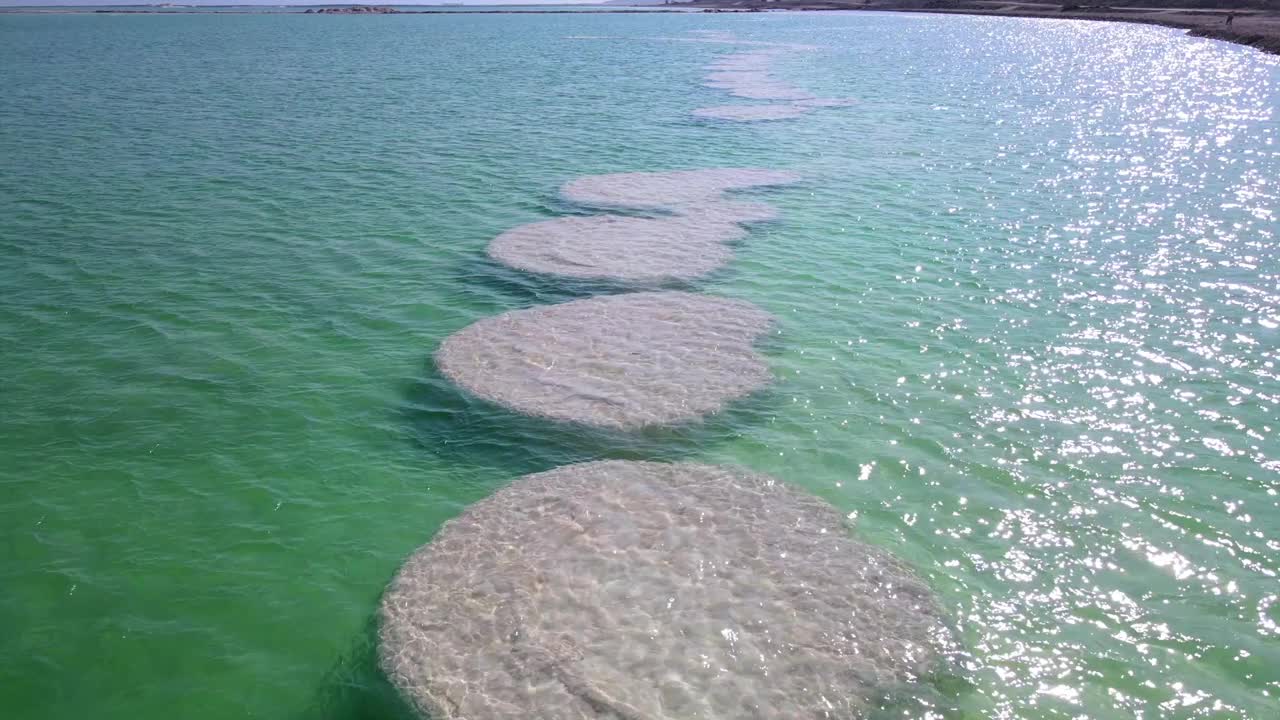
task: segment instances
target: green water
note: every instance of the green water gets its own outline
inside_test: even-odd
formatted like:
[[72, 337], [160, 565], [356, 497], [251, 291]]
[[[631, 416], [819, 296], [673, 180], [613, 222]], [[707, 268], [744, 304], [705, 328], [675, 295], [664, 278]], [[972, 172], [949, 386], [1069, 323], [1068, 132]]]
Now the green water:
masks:
[[[0, 712], [11, 718], [398, 718], [403, 711], [372, 665], [373, 610], [397, 563], [458, 511], [519, 474], [593, 457], [684, 458], [743, 464], [810, 489], [851, 515], [857, 534], [906, 558], [940, 595], [969, 651], [963, 681], [901, 700], [893, 717], [1042, 718], [1270, 718], [1280, 716], [1279, 248], [1280, 62], [1253, 51], [1146, 26], [856, 13], [728, 16], [200, 17], [0, 15]], [[559, 184], [587, 173], [751, 165], [803, 172], [806, 183], [764, 194], [784, 216], [755, 230], [706, 291], [750, 300], [781, 318], [765, 348], [778, 383], [705, 426], [635, 438], [593, 437], [513, 416], [462, 396], [434, 373], [430, 354], [447, 334], [499, 311], [578, 297], [591, 289], [521, 277], [485, 262], [483, 246], [503, 229], [576, 211], [556, 197]], [[689, 110], [727, 101], [700, 78], [726, 45], [655, 40], [710, 29], [822, 48], [779, 61], [777, 75], [816, 94], [859, 97], [862, 104], [775, 123], [729, 125], [692, 119]]]

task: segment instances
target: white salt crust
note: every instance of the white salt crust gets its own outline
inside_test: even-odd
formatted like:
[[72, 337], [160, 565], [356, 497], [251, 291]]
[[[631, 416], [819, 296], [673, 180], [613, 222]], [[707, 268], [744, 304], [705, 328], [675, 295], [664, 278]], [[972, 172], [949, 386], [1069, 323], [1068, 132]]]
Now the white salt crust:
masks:
[[773, 320], [767, 313], [742, 301], [681, 292], [645, 292], [595, 297], [566, 303], [514, 311], [478, 321], [446, 339], [435, 356], [440, 372], [469, 392], [524, 414], [606, 428], [628, 429], [688, 422], [718, 412], [728, 403], [765, 386], [772, 378], [765, 361], [752, 347], [753, 340], [768, 330]]
[[567, 200], [588, 206], [640, 209], [659, 209], [677, 212], [722, 200], [725, 192], [764, 186], [784, 185], [799, 181], [800, 177], [795, 173], [774, 170], [747, 168], [717, 168], [685, 171], [618, 173], [586, 176], [567, 183], [561, 193]]
[[[747, 122], [794, 118], [811, 108], [824, 107], [844, 107], [853, 103], [849, 98], [820, 98], [780, 80], [771, 73], [773, 61], [784, 54], [799, 49], [813, 49], [778, 45], [738, 52], [722, 57], [708, 67], [709, 73], [704, 77], [706, 87], [725, 90], [732, 96], [746, 99], [778, 101], [785, 104], [770, 105], [719, 106], [693, 110], [695, 116]], [[732, 43], [731, 37], [717, 36], [716, 42]]]
[[421, 712], [437, 720], [557, 720], [606, 718], [628, 720], [860, 718], [884, 695], [919, 681], [951, 643], [928, 587], [889, 554], [849, 538], [839, 513], [825, 503], [764, 475], [716, 466], [608, 461], [569, 466], [521, 478], [447, 523], [434, 539], [408, 559], [385, 594], [380, 609], [380, 660], [390, 680]]
[[776, 211], [767, 204], [726, 200], [723, 192], [794, 181], [797, 177], [788, 173], [742, 168], [667, 172], [623, 173], [583, 177], [567, 184], [562, 191], [566, 198], [582, 204], [669, 212], [666, 217], [648, 218], [607, 215], [557, 218], [517, 227], [498, 236], [488, 247], [489, 257], [508, 266], [530, 272], [579, 278], [649, 283], [694, 279], [721, 267], [733, 257], [727, 244], [746, 235], [740, 224], [774, 219]]
[[521, 226], [500, 235], [488, 247], [488, 256], [513, 268], [532, 272], [582, 278], [597, 278], [636, 282], [695, 278], [719, 268], [732, 258], [732, 250], [724, 243], [741, 238], [746, 232], [734, 222], [701, 220], [687, 217], [643, 218], [608, 215], [587, 217], [564, 217]]

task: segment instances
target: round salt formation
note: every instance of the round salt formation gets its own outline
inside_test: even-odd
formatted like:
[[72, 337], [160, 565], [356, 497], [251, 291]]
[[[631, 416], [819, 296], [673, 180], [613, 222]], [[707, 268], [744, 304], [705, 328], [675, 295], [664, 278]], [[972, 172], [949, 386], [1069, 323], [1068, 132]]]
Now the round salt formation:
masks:
[[886, 692], [912, 682], [931, 669], [950, 642], [929, 589], [899, 560], [848, 537], [838, 511], [765, 475], [706, 465], [611, 461], [568, 466], [522, 478], [452, 520], [407, 561], [381, 601], [380, 659], [393, 684], [424, 713], [437, 720], [686, 719], [721, 720], [861, 717]]
[[698, 117], [736, 121], [756, 121], [788, 119], [800, 116], [808, 112], [807, 108], [794, 105], [773, 104], [771, 105], [735, 105], [717, 106], [695, 109], [692, 114]]
[[[790, 105], [770, 106], [750, 106], [759, 110], [741, 109], [742, 117], [730, 117], [738, 106], [726, 106], [722, 108], [706, 108], [694, 111], [695, 115], [737, 120], [762, 120], [794, 117], [804, 112], [806, 108], [827, 107], [845, 107], [855, 103], [851, 98], [819, 98], [774, 78], [770, 71], [771, 64], [778, 51], [755, 51], [729, 55], [709, 66], [710, 72], [705, 77], [705, 87], [728, 90], [734, 96], [748, 99], [786, 101]], [[711, 114], [718, 110], [722, 114]]]
[[776, 79], [768, 70], [777, 52], [752, 52], [731, 55], [711, 65], [711, 71], [705, 78], [705, 87], [729, 90], [733, 96], [761, 100], [800, 100], [812, 98], [812, 95]]
[[493, 259], [520, 270], [582, 278], [604, 278], [627, 281], [655, 281], [696, 278], [722, 266], [732, 258], [732, 251], [724, 243], [741, 238], [745, 233], [735, 222], [691, 217], [649, 218], [601, 215], [589, 217], [565, 217], [520, 226], [497, 237], [487, 249]]
[[514, 311], [476, 322], [446, 339], [435, 357], [442, 374], [473, 394], [525, 414], [609, 428], [629, 429], [686, 422], [719, 411], [725, 404], [763, 387], [771, 377], [765, 362], [753, 349], [752, 340], [770, 328], [772, 317], [746, 302], [683, 292], [647, 292], [595, 297], [566, 303]]
[[660, 218], [643, 218], [608, 215], [558, 218], [517, 227], [497, 237], [488, 247], [489, 257], [510, 267], [525, 271], [589, 279], [606, 279], [627, 282], [657, 282], [694, 279], [725, 265], [732, 257], [732, 250], [725, 244], [741, 239], [747, 233], [739, 224], [776, 219], [777, 211], [768, 204], [727, 201], [682, 205], [679, 215]]
[[758, 50], [756, 51], [735, 53], [724, 56], [712, 63], [709, 67], [713, 70], [736, 72], [767, 71], [776, 57], [780, 54], [780, 50]]
[[704, 77], [709, 87], [730, 88], [740, 85], [758, 84], [772, 82], [772, 76], [763, 70], [749, 71], [734, 70], [736, 71], [723, 71], [711, 72]]
[[586, 205], [643, 209], [662, 209], [679, 211], [685, 207], [718, 201], [725, 192], [756, 187], [782, 185], [797, 182], [800, 178], [797, 174], [783, 171], [745, 168], [719, 168], [685, 171], [618, 173], [582, 177], [567, 183], [561, 191], [567, 200]]
[[708, 87], [728, 89], [732, 96], [752, 100], [804, 100], [814, 98], [811, 94], [780, 81], [770, 78], [765, 80], [727, 84], [709, 83]]
[[777, 209], [771, 205], [763, 203], [743, 202], [721, 200], [698, 204], [686, 204], [679, 208], [680, 216], [702, 222], [753, 223], [774, 220], [778, 215]]

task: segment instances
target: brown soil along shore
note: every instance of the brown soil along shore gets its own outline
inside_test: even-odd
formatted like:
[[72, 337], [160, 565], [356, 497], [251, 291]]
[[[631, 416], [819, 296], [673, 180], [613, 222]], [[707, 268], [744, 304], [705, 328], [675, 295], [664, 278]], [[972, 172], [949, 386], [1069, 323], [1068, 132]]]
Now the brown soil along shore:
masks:
[[696, 0], [684, 6], [720, 10], [756, 11], [761, 10], [864, 10], [959, 14], [1114, 21], [1150, 24], [1186, 29], [1189, 35], [1223, 40], [1252, 47], [1269, 53], [1280, 54], [1280, 0], [1140, 0], [1113, 6], [1087, 0], [1068, 0], [1062, 3], [1006, 2], [998, 0]]
[[[864, 10], [1091, 20], [1141, 23], [1184, 29], [1192, 36], [1217, 39], [1252, 47], [1267, 53], [1280, 54], [1280, 0], [1136, 0], [1136, 4], [1107, 5], [1089, 0], [1067, 0], [1061, 3], [1007, 2], [1000, 0], [693, 0], [689, 2], [673, 2], [671, 12], [683, 12], [691, 8], [700, 8], [707, 12], [724, 12]], [[613, 8], [596, 10], [578, 8], [567, 10], [447, 9], [396, 10], [384, 7], [345, 6], [305, 12], [319, 14], [487, 14], [640, 13], [665, 12], [656, 8], [634, 9]], [[103, 9], [55, 7], [41, 8], [0, 8], [0, 13], [60, 13], [139, 14], [209, 12], [204, 10], [172, 10], [111, 8]], [[229, 14], [245, 13], [298, 12], [294, 10], [273, 11], [228, 9], [214, 12]]]
[[307, 9], [304, 14], [395, 14], [400, 12], [394, 8], [385, 6], [349, 6], [318, 8]]

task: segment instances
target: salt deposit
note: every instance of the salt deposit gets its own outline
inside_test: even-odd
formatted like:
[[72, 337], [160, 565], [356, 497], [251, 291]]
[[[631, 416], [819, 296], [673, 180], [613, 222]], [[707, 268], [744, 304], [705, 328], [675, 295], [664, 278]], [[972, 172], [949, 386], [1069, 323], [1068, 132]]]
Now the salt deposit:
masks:
[[719, 268], [730, 260], [733, 252], [725, 245], [746, 235], [740, 224], [774, 219], [777, 210], [766, 204], [727, 200], [722, 195], [727, 190], [795, 181], [793, 174], [751, 169], [715, 169], [658, 173], [625, 173], [584, 177], [565, 185], [564, 196], [579, 203], [653, 210], [667, 210], [671, 215], [656, 218], [609, 215], [558, 218], [517, 227], [498, 236], [487, 249], [490, 257], [513, 268], [538, 273], [629, 282], [658, 282], [693, 279]]
[[511, 267], [533, 272], [583, 278], [596, 278], [638, 282], [692, 279], [717, 269], [732, 259], [732, 251], [724, 244], [744, 236], [745, 231], [733, 222], [706, 216], [699, 217], [643, 218], [606, 215], [587, 217], [565, 217], [520, 226], [497, 237], [487, 249], [490, 257]]
[[725, 404], [763, 387], [772, 377], [763, 359], [752, 347], [753, 340], [769, 328], [773, 319], [760, 309], [741, 301], [680, 292], [647, 292], [595, 297], [562, 304], [519, 310], [481, 320], [447, 338], [435, 357], [442, 374], [475, 395], [524, 414], [609, 428], [633, 428], [689, 422], [721, 410]]
[[[788, 101], [812, 99], [813, 95], [770, 77], [763, 78], [743, 79], [738, 81], [725, 83], [707, 83], [708, 87], [719, 88], [728, 90], [730, 95], [743, 99]], [[747, 76], [755, 73], [747, 73]]]
[[747, 70], [720, 71], [708, 73], [704, 78], [708, 87], [729, 89], [739, 84], [769, 82], [771, 79], [768, 73], [763, 70]]
[[695, 116], [740, 121], [776, 120], [797, 117], [812, 108], [823, 107], [841, 107], [850, 105], [853, 101], [847, 98], [820, 98], [775, 78], [771, 71], [773, 61], [789, 48], [774, 47], [730, 54], [709, 65], [710, 72], [704, 78], [706, 87], [725, 90], [733, 96], [746, 99], [782, 101], [786, 104], [770, 105], [722, 106], [698, 109], [692, 112]]
[[828, 505], [767, 476], [715, 466], [611, 461], [574, 465], [524, 477], [469, 508], [408, 559], [381, 601], [380, 660], [390, 680], [421, 712], [439, 720], [683, 719], [722, 720], [862, 717], [884, 695], [921, 680], [951, 643], [930, 590], [901, 562], [848, 536], [840, 514]]
[[776, 79], [769, 71], [779, 51], [755, 51], [731, 54], [710, 66], [713, 71], [704, 78], [708, 87], [728, 90], [733, 96], [751, 99], [770, 100], [799, 100], [812, 98], [812, 95]]
[[729, 54], [721, 57], [712, 63], [708, 68], [714, 71], [733, 72], [757, 72], [768, 71], [772, 66], [774, 59], [781, 54], [781, 50], [759, 50], [761, 51], [742, 52]]
[[755, 187], [783, 185], [796, 182], [801, 178], [792, 172], [746, 168], [719, 168], [681, 171], [620, 173], [586, 176], [567, 183], [562, 190], [562, 195], [568, 200], [585, 205], [639, 209], [661, 209], [677, 211], [685, 207], [701, 205], [721, 200], [725, 192]]
[[743, 223], [763, 222], [776, 219], [778, 214], [774, 206], [764, 203], [717, 200], [703, 203], [682, 204], [678, 209], [680, 216], [701, 221]]

